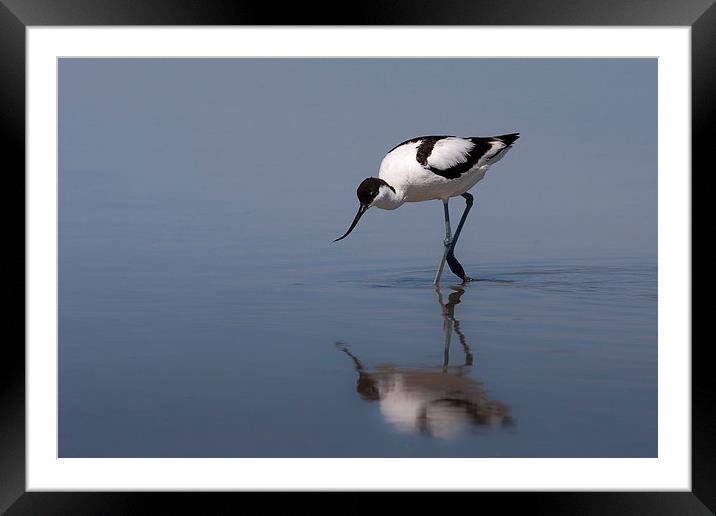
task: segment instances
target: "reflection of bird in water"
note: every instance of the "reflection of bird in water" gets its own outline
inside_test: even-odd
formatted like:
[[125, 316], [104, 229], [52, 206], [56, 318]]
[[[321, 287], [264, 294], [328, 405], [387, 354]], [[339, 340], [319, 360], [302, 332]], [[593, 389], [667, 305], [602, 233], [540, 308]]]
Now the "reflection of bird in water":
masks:
[[[460, 322], [454, 318], [454, 310], [464, 292], [463, 288], [455, 286], [445, 305], [441, 292], [436, 288], [438, 301], [441, 307], [444, 325], [445, 343], [442, 366], [438, 369], [403, 368], [393, 365], [381, 365], [371, 372], [367, 371], [362, 362], [343, 344], [336, 345], [352, 359], [358, 376], [356, 390], [363, 400], [379, 401], [382, 415], [397, 430], [406, 433], [417, 432], [439, 438], [448, 439], [456, 437], [470, 425], [485, 425], [494, 426], [511, 424], [512, 420], [508, 415], [509, 408], [505, 404], [488, 398], [481, 383], [466, 375], [473, 363], [473, 355], [460, 328]], [[465, 356], [464, 365], [449, 367], [449, 350], [453, 330], [457, 334]]]
[[465, 353], [465, 366], [472, 366], [473, 362], [473, 355], [466, 341], [466, 338], [460, 327], [460, 322], [454, 318], [455, 305], [460, 304], [460, 299], [464, 292], [463, 287], [453, 287], [453, 291], [448, 297], [448, 303], [444, 304], [442, 294], [439, 288], [435, 288], [438, 302], [441, 307], [444, 321], [445, 345], [444, 350], [443, 370], [447, 370], [449, 359], [449, 350], [452, 333], [451, 329], [453, 329], [457, 335]]

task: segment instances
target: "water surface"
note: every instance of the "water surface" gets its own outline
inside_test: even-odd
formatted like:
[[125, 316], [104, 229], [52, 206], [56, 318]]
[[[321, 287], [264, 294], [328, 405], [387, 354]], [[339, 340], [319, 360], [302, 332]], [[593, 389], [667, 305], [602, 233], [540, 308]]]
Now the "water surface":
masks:
[[[62, 59], [58, 62], [59, 404], [59, 453], [66, 457], [646, 457], [657, 454], [657, 59]], [[443, 207], [440, 202], [411, 203], [389, 213], [371, 209], [348, 239], [332, 244], [347, 228], [357, 208], [356, 185], [376, 173], [386, 151], [410, 137], [433, 134], [485, 136], [512, 132], [523, 136], [472, 191], [476, 198], [456, 252], [474, 282], [458, 289], [447, 271], [440, 293], [430, 286], [444, 237]], [[457, 198], [450, 203], [455, 223], [465, 202]]]
[[432, 268], [367, 267], [361, 270], [260, 269], [253, 276], [226, 274], [222, 271], [154, 270], [117, 278], [117, 271], [105, 277], [107, 288], [90, 296], [73, 296], [70, 284], [63, 290], [60, 347], [60, 456], [82, 457], [650, 457], [657, 453], [656, 266], [652, 260], [610, 260], [593, 263], [582, 261], [534, 264], [481, 264], [466, 267], [477, 280], [463, 287], [448, 281], [437, 291], [431, 287]]

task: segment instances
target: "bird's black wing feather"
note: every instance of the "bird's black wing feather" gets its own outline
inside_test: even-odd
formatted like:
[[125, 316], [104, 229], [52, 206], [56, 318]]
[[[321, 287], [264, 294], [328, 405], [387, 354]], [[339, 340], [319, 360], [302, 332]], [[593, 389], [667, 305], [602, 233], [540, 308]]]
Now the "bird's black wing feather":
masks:
[[[430, 160], [436, 145], [439, 141], [448, 138], [455, 138], [450, 136], [425, 136], [413, 138], [405, 141], [394, 147], [390, 152], [403, 145], [419, 142], [416, 154], [416, 159], [421, 165], [439, 176], [449, 179], [456, 179], [474, 167], [481, 159], [486, 157], [491, 161], [511, 146], [519, 137], [518, 132], [494, 137], [479, 137], [461, 138], [461, 140], [472, 142], [473, 146], [469, 151], [461, 151], [452, 154], [451, 165], [447, 167], [437, 166], [434, 162], [439, 160]], [[450, 149], [442, 148], [443, 152], [450, 152]], [[504, 147], [496, 144], [503, 143]]]
[[439, 175], [448, 179], [454, 179], [458, 178], [463, 174], [467, 172], [476, 165], [479, 160], [488, 152], [492, 149], [492, 140], [481, 138], [468, 138], [474, 145], [473, 149], [463, 156], [465, 157], [449, 168], [439, 168], [433, 165], [429, 166], [430, 170]]

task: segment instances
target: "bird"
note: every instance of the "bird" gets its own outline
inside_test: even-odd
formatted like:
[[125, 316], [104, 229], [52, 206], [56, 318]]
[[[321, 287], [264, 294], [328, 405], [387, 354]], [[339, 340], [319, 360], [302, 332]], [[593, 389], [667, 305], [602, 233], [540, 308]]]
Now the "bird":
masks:
[[[406, 203], [439, 200], [443, 202], [445, 226], [444, 250], [432, 284], [438, 285], [446, 262], [453, 273], [461, 279], [464, 284], [472, 280], [454, 255], [454, 250], [466, 219], [474, 203], [474, 196], [468, 192], [483, 178], [490, 167], [503, 158], [519, 137], [519, 132], [486, 137], [422, 136], [409, 139], [390, 149], [381, 162], [378, 177], [369, 177], [362, 181], [357, 189], [359, 207], [354, 219], [346, 233], [333, 241], [340, 241], [349, 235], [369, 208], [376, 207], [385, 210], [394, 210]], [[451, 230], [448, 202], [451, 198], [461, 196], [467, 201], [465, 208], [454, 234]]]

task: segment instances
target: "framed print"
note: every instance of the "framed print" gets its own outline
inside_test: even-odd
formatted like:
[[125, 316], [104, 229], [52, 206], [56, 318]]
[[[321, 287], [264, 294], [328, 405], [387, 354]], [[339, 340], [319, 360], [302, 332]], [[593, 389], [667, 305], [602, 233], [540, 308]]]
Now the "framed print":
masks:
[[2, 2], [4, 139], [26, 193], [25, 342], [12, 343], [3, 409], [3, 509], [9, 513], [126, 512], [165, 491], [222, 491], [224, 497], [252, 491], [458, 491], [523, 503], [540, 512], [707, 514], [713, 510], [713, 439], [708, 430], [704, 363], [691, 336], [691, 168], [703, 166], [712, 110], [714, 7], [708, 2], [635, 4], [625, 1], [597, 9], [588, 3], [553, 1], [550, 9], [466, 1], [427, 10], [399, 4], [364, 6], [349, 19], [319, 8], [275, 12], [249, 4], [148, 3], [140, 9], [120, 2]]

